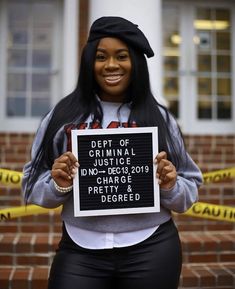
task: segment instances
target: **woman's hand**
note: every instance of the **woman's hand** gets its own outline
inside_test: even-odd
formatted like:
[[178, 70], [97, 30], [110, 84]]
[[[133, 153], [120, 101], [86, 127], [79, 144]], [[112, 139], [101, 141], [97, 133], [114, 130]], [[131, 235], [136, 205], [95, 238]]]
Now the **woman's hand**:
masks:
[[160, 188], [165, 189], [169, 189], [173, 188], [176, 182], [177, 176], [177, 174], [175, 166], [168, 160], [167, 161], [167, 156], [166, 152], [162, 151], [157, 155], [155, 159], [155, 163], [157, 164], [157, 169], [156, 176], [159, 181]]
[[79, 163], [75, 157], [72, 153], [68, 151], [60, 156], [59, 158], [55, 159], [53, 166], [52, 165], [51, 175], [56, 184], [61, 187], [66, 187], [64, 188], [71, 186], [73, 182], [73, 179], [76, 173], [76, 169], [79, 167]]

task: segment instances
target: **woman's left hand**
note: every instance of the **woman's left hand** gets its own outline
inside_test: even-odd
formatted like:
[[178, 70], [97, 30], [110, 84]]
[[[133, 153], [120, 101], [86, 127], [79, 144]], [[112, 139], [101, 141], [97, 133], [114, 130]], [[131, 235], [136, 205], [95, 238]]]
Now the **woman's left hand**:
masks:
[[159, 181], [160, 188], [169, 190], [169, 189], [173, 188], [176, 182], [177, 176], [177, 174], [175, 166], [168, 160], [167, 159], [167, 155], [165, 151], [162, 151], [156, 156], [155, 161], [157, 165], [157, 169], [156, 176]]

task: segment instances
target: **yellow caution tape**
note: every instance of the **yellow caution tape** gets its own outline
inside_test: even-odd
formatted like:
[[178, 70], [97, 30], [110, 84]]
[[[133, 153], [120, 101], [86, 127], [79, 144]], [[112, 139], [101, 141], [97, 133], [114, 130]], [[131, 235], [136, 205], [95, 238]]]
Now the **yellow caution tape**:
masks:
[[204, 184], [210, 183], [214, 183], [219, 182], [223, 180], [232, 180], [230, 179], [235, 178], [235, 167], [231, 168], [220, 170], [215, 171], [206, 173], [203, 174], [203, 180]]
[[13, 171], [5, 169], [0, 169], [0, 184], [7, 185], [7, 186], [20, 188], [23, 174], [22, 172]]
[[193, 205], [189, 210], [184, 213], [186, 215], [196, 217], [209, 219], [223, 221], [235, 222], [235, 207], [224, 206], [220, 205], [211, 204], [199, 202]]
[[57, 212], [61, 212], [61, 206], [55, 209], [49, 209], [45, 208], [35, 205], [30, 205], [26, 206], [22, 206], [9, 208], [1, 209], [0, 212], [0, 222], [10, 220], [15, 218], [27, 216], [37, 214], [43, 214], [48, 213], [51, 211]]
[[[235, 177], [235, 167], [230, 168], [206, 173], [203, 174], [203, 178], [204, 184], [213, 183], [219, 182], [223, 180], [230, 180]], [[22, 173], [22, 172], [8, 170], [6, 169], [0, 169], [0, 184], [5, 185], [12, 187], [16, 187], [20, 188], [23, 174]]]
[[[183, 214], [190, 216], [223, 221], [235, 222], [235, 208], [231, 207], [199, 202], [195, 204], [186, 212]], [[34, 214], [42, 214], [47, 213], [53, 209], [46, 209], [39, 206], [33, 205], [29, 205], [27, 206], [23, 206], [11, 208], [4, 209], [0, 210], [0, 221], [8, 220], [19, 217], [26, 216]], [[227, 168], [229, 169], [220, 170], [212, 172], [204, 173], [203, 176], [205, 184], [213, 182], [219, 182], [223, 180], [230, 180], [235, 177], [235, 168]], [[21, 185], [22, 177], [23, 173], [4, 169], [0, 169], [0, 184], [1, 184], [13, 187], [20, 187]], [[61, 207], [52, 210], [59, 212], [61, 211]]]
[[[186, 215], [196, 217], [216, 220], [223, 221], [235, 222], [235, 208], [233, 207], [218, 205], [199, 202], [193, 205], [188, 211], [184, 213]], [[27, 216], [35, 214], [44, 214], [53, 211], [57, 213], [61, 212], [62, 205], [55, 209], [48, 209], [35, 205], [30, 205], [26, 206], [15, 207], [2, 209], [0, 211], [0, 221], [5, 221], [10, 220], [15, 218]]]

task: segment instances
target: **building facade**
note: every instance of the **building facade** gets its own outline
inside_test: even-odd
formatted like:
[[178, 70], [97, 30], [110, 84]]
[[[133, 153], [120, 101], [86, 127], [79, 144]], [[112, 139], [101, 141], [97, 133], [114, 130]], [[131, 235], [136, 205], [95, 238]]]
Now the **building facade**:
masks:
[[[148, 60], [152, 91], [159, 102], [168, 106], [177, 119], [183, 132], [187, 149], [203, 173], [235, 167], [235, 0], [145, 0], [118, 0], [0, 0], [0, 169], [22, 171], [23, 166], [30, 158], [30, 151], [34, 135], [43, 115], [61, 99], [73, 90], [77, 80], [81, 50], [86, 41], [89, 26], [96, 18], [106, 15], [122, 16], [137, 24], [146, 35], [155, 53], [154, 57]], [[48, 253], [58, 239], [61, 228], [61, 221], [58, 215], [52, 212], [47, 215], [34, 215], [11, 220], [0, 223], [0, 240], [2, 247], [0, 254], [2, 276], [9, 276], [9, 288], [15, 288], [12, 283], [17, 272], [16, 266], [24, 266], [24, 274], [28, 276], [40, 275], [41, 269], [47, 274], [53, 253]], [[229, 272], [228, 261], [234, 269], [234, 238], [232, 242], [234, 223], [179, 215], [174, 215], [175, 220], [187, 250], [183, 261], [195, 263], [224, 261], [223, 267], [218, 267], [219, 272]], [[203, 185], [199, 192], [199, 201], [235, 207], [235, 178], [226, 177]], [[193, 275], [187, 271], [191, 268], [189, 263], [185, 274], [190, 278], [181, 283], [195, 282], [195, 288], [204, 288], [200, 282], [210, 282], [212, 286], [207, 288], [216, 288], [216, 281], [228, 288], [233, 288], [232, 274], [221, 280], [214, 271], [213, 283], [211, 275], [202, 274], [198, 271]], [[18, 188], [11, 188], [0, 185], [0, 209], [23, 205], [22, 191]], [[213, 250], [213, 239], [222, 247], [209, 255], [208, 250]], [[205, 239], [195, 239], [184, 232], [196, 233]], [[42, 288], [40, 284], [34, 287], [28, 283], [21, 288]], [[215, 232], [211, 240], [205, 232]], [[45, 266], [37, 271], [31, 271], [41, 265]], [[39, 282], [46, 282], [45, 275]], [[201, 253], [194, 252], [200, 246]], [[24, 282], [24, 278], [19, 278], [17, 282]], [[205, 276], [199, 282], [198, 276]], [[222, 236], [226, 230], [227, 237]], [[192, 247], [194, 255], [190, 256]], [[48, 238], [44, 233], [50, 233]], [[218, 239], [221, 233], [221, 243]], [[222, 252], [224, 247], [227, 253]], [[212, 265], [210, 272], [214, 270]]]
[[[8, 1], [0, 0], [0, 131], [1, 139], [0, 158], [1, 168], [20, 170], [28, 159], [33, 136], [43, 115], [63, 97], [74, 89], [77, 80], [80, 54], [87, 37], [88, 28], [93, 20], [103, 15], [119, 15], [137, 23], [146, 35], [155, 53], [154, 57], [148, 60], [152, 90], [158, 101], [168, 106], [177, 118], [185, 137], [187, 146], [192, 156], [204, 172], [228, 168], [235, 165], [235, 92], [233, 79], [235, 79], [235, 1], [203, 1], [149, 0], [144, 3], [138, 0], [127, 1], [123, 0], [118, 1], [100, 0], [81, 1], [75, 0], [62, 1], [58, 0]], [[234, 188], [229, 184], [218, 187], [216, 183], [202, 189], [201, 199], [224, 204], [234, 205]], [[8, 200], [5, 204], [5, 196], [3, 205], [14, 203], [21, 205], [22, 201], [19, 194], [18, 200]]]

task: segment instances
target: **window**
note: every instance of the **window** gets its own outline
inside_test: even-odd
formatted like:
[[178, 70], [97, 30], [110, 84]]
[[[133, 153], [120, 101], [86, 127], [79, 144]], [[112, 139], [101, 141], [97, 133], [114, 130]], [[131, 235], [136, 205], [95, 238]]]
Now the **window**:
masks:
[[164, 10], [163, 24], [164, 30], [163, 36], [164, 54], [163, 53], [164, 61], [164, 69], [163, 92], [165, 97], [168, 103], [168, 106], [171, 112], [178, 118], [179, 116], [179, 68], [180, 46], [180, 41], [179, 20], [180, 22], [179, 15], [179, 11], [178, 7], [171, 6]]
[[2, 76], [1, 99], [0, 98], [2, 123], [1, 121], [0, 128], [8, 130], [14, 126], [22, 128], [27, 122], [27, 126], [35, 127], [33, 123], [38, 124], [38, 120], [50, 110], [56, 99], [61, 97], [58, 92], [59, 84], [60, 51], [59, 26], [58, 16], [59, 10], [58, 1], [33, 1], [25, 0], [23, 1], [0, 1], [1, 9], [3, 11], [0, 16], [1, 25], [0, 31], [1, 43], [0, 45], [2, 68], [0, 72]]
[[200, 119], [209, 119], [213, 120], [228, 119], [228, 120], [232, 118], [232, 89], [231, 85], [232, 81], [232, 70], [231, 61], [232, 57], [231, 44], [231, 14], [229, 9], [221, 8], [207, 8], [201, 7], [196, 9], [196, 17], [194, 24], [196, 38], [197, 76], [197, 92], [198, 96], [197, 105], [197, 117]]
[[235, 76], [234, 66], [235, 29], [232, 26], [235, 20], [235, 7], [228, 1], [212, 1], [208, 0], [207, 3], [200, 1], [163, 1], [163, 69], [164, 73], [163, 84], [163, 88], [164, 96], [168, 103], [169, 108], [178, 119], [181, 125], [183, 132], [195, 134], [213, 133], [222, 134], [235, 132], [235, 92], [233, 80]]

